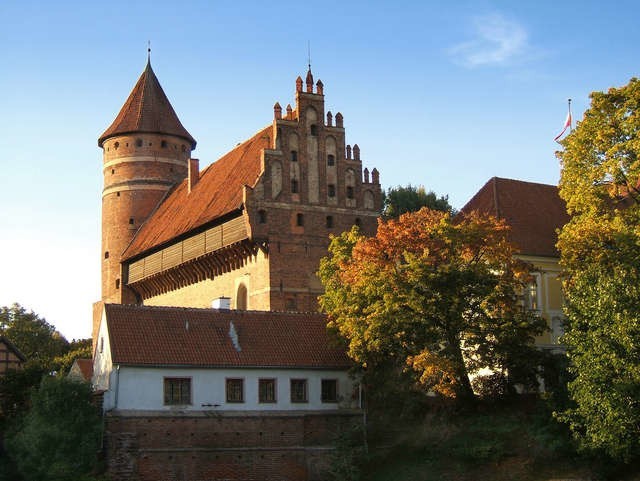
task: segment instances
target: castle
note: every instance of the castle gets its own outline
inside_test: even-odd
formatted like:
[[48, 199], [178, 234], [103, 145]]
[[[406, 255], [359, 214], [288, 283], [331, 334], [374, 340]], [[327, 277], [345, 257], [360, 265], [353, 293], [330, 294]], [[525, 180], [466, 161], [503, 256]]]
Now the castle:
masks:
[[317, 298], [323, 289], [316, 275], [320, 259], [327, 254], [330, 234], [338, 234], [356, 225], [366, 234], [374, 234], [382, 201], [378, 170], [363, 169], [358, 145], [346, 145], [343, 114], [325, 111], [324, 85], [314, 81], [311, 69], [295, 82], [295, 108], [274, 105], [272, 122], [202, 171], [198, 160], [190, 156], [197, 143], [178, 119], [149, 62], [116, 118], [97, 141], [103, 150], [102, 237], [102, 300], [94, 305], [93, 336], [93, 386], [103, 393], [107, 460], [110, 474], [118, 479], [274, 479], [292, 481], [322, 479], [333, 436], [361, 418], [359, 385], [348, 374], [350, 363], [343, 350], [331, 344], [326, 332], [326, 317], [317, 313]]
[[288, 104], [284, 112], [277, 102], [274, 107], [272, 123], [200, 172], [198, 160], [189, 157], [197, 143], [179, 121], [148, 61], [146, 67], [114, 122], [99, 138], [98, 144], [104, 151], [104, 182], [102, 212], [102, 301], [110, 303], [210, 307], [213, 299], [231, 297], [231, 307], [238, 309], [286, 311], [314, 311], [321, 287], [315, 275], [320, 257], [326, 256], [329, 234], [343, 232], [356, 223], [366, 235], [374, 233], [381, 206], [381, 193], [378, 171], [363, 169], [358, 145], [346, 145], [342, 113], [326, 112], [322, 81], [314, 83], [310, 68], [306, 76], [306, 90], [300, 77], [296, 80], [295, 110]]

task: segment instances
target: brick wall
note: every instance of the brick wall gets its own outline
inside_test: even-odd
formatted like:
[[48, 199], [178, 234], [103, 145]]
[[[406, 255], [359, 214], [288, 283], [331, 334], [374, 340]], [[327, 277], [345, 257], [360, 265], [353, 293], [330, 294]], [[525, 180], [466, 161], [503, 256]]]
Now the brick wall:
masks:
[[321, 481], [330, 461], [333, 441], [338, 434], [361, 421], [361, 413], [352, 411], [347, 413], [269, 414], [265, 413], [243, 414], [216, 413], [215, 415], [195, 414], [144, 415], [110, 414], [106, 416], [105, 437], [105, 449], [109, 474], [116, 480], [166, 481]]
[[187, 174], [187, 163], [191, 150], [184, 140], [176, 137], [150, 134], [140, 134], [131, 136], [117, 136], [109, 139], [103, 143], [103, 166], [104, 186], [102, 200], [102, 250], [101, 254], [102, 276], [102, 300], [107, 302], [130, 303], [137, 302], [134, 294], [125, 287], [122, 279], [120, 262], [122, 254], [139, 228], [173, 184], [181, 181]]
[[269, 263], [264, 253], [259, 251], [255, 257], [249, 258], [243, 268], [235, 269], [218, 276], [213, 279], [209, 279], [152, 297], [144, 301], [144, 305], [168, 306], [210, 308], [214, 299], [221, 297], [231, 297], [231, 308], [237, 308], [236, 302], [239, 285], [244, 284], [248, 291], [247, 310], [270, 310], [268, 284], [269, 286]]

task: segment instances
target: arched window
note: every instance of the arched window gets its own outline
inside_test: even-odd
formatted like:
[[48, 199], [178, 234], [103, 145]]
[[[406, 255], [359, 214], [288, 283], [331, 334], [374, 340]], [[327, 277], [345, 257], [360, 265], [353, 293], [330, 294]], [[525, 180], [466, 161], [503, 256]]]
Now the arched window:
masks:
[[242, 282], [238, 287], [237, 293], [236, 304], [236, 310], [247, 310], [247, 288]]

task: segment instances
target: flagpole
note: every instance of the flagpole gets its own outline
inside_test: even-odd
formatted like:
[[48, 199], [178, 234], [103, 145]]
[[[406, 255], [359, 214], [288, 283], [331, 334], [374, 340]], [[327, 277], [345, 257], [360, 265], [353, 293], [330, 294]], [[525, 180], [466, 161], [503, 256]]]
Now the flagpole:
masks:
[[571, 133], [572, 130], [572, 118], [571, 107], [571, 103], [572, 99], [570, 97], [568, 100], [568, 110], [570, 118], [570, 123], [569, 127]]

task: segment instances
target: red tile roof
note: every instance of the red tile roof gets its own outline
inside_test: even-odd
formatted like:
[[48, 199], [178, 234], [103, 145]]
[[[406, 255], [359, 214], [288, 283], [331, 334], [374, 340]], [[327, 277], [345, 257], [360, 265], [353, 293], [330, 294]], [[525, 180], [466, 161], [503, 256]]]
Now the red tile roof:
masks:
[[[344, 351], [331, 345], [326, 329], [327, 317], [317, 313], [294, 313], [141, 306], [106, 304], [105, 309], [113, 364], [144, 366], [149, 365], [205, 367], [258, 367], [347, 369], [351, 364]], [[236, 332], [239, 349], [235, 348], [230, 331]]]
[[567, 223], [569, 219], [564, 201], [558, 196], [558, 190], [556, 186], [495, 177], [487, 182], [461, 210], [464, 214], [475, 210], [504, 219], [511, 227], [511, 239], [519, 248], [522, 254], [550, 257], [558, 257], [559, 255], [555, 245], [557, 241], [557, 230]]
[[168, 194], [156, 210], [142, 226], [123, 255], [123, 259], [129, 259], [143, 252], [167, 242], [180, 235], [199, 227], [235, 210], [240, 209], [243, 201], [243, 186], [247, 185], [253, 187], [261, 173], [261, 150], [270, 146], [271, 126], [268, 126], [243, 143], [239, 145], [202, 171], [197, 184], [189, 194], [188, 189], [188, 179], [186, 179]]
[[173, 135], [183, 138], [189, 142], [192, 149], [195, 148], [196, 142], [186, 129], [182, 125], [161, 86], [148, 61], [144, 70], [119, 113], [114, 121], [98, 140], [98, 144], [101, 148], [104, 141], [110, 137], [134, 133], [149, 133]]
[[83, 378], [88, 381], [90, 381], [92, 377], [93, 373], [93, 359], [83, 359], [79, 358], [74, 361], [74, 364], [77, 365]]

